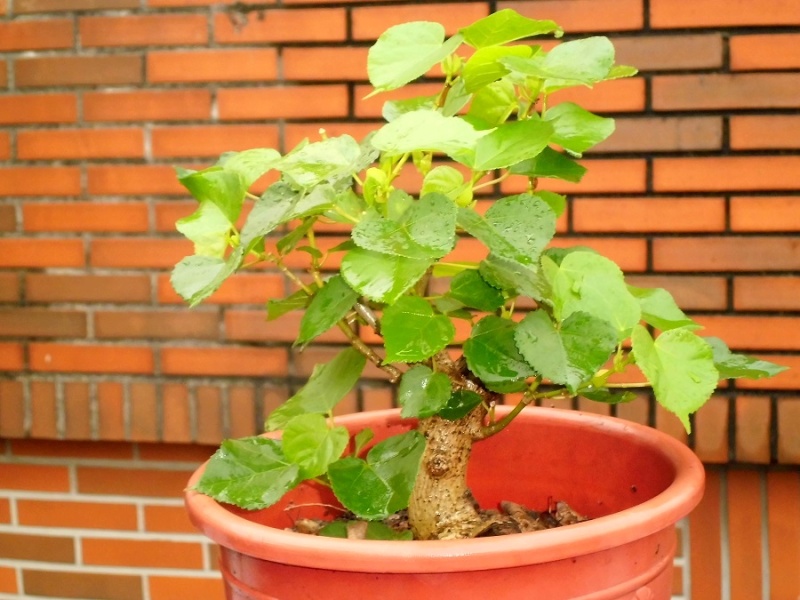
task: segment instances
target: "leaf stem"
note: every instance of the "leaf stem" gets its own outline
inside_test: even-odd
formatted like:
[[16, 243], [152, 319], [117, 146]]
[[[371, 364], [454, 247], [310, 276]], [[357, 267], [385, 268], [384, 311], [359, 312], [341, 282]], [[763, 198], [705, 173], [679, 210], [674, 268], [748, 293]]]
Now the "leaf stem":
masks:
[[518, 404], [514, 406], [510, 412], [498, 421], [495, 421], [481, 428], [481, 440], [498, 433], [507, 427], [521, 412], [528, 405], [535, 400], [547, 398], [556, 398], [560, 396], [565, 396], [569, 397], [570, 395], [564, 387], [546, 392], [538, 393], [530, 390], [526, 391]]

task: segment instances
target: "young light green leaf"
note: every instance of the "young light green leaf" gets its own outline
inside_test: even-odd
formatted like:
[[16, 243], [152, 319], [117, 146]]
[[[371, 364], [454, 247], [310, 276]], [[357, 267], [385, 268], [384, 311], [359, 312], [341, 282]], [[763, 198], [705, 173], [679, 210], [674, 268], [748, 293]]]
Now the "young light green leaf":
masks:
[[[435, 193], [440, 194], [445, 196], [458, 206], [467, 206], [472, 203], [473, 199], [472, 187], [469, 182], [465, 182], [462, 173], [453, 167], [445, 165], [440, 165], [432, 169], [425, 176], [422, 184], [421, 195]], [[455, 211], [453, 211], [453, 217], [455, 217]]]
[[543, 65], [545, 72], [551, 74], [545, 84], [545, 89], [553, 89], [576, 83], [591, 85], [604, 80], [610, 72], [614, 64], [615, 56], [615, 49], [609, 39], [603, 36], [595, 36], [571, 41], [560, 44], [551, 50], [544, 58]]
[[310, 189], [319, 184], [327, 182], [332, 184], [351, 178], [353, 174], [361, 170], [362, 166], [362, 149], [358, 142], [349, 135], [342, 135], [306, 145], [286, 155], [276, 167], [299, 188]]
[[376, 252], [359, 248], [353, 248], [342, 258], [341, 273], [346, 282], [360, 294], [374, 301], [392, 304], [410, 288], [420, 280], [432, 264], [433, 260], [415, 259]]
[[461, 76], [465, 89], [469, 93], [475, 92], [504, 77], [510, 72], [502, 63], [500, 59], [511, 56], [527, 58], [533, 55], [534, 51], [532, 47], [524, 45], [507, 47], [493, 46], [478, 49], [468, 60], [464, 66]]
[[196, 255], [209, 256], [223, 258], [230, 242], [229, 236], [233, 228], [231, 223], [219, 207], [213, 202], [207, 200], [202, 202], [194, 213], [186, 217], [179, 219], [176, 223], [176, 229], [194, 244], [194, 251]]
[[463, 41], [459, 34], [445, 42], [445, 28], [439, 23], [418, 21], [393, 26], [383, 33], [369, 51], [367, 61], [367, 71], [370, 82], [377, 92], [396, 89], [426, 74], [429, 70], [455, 51]]
[[[409, 541], [413, 540], [413, 534], [411, 530], [396, 530], [380, 521], [368, 521], [366, 527], [366, 531], [363, 539], [372, 540], [399, 541]], [[329, 537], [347, 539], [349, 534], [349, 529], [355, 525], [363, 523], [365, 521], [346, 521], [339, 520], [330, 522], [320, 529], [317, 535], [325, 537]]]
[[474, 169], [482, 171], [505, 168], [538, 155], [545, 149], [550, 141], [554, 131], [552, 125], [548, 122], [537, 119], [528, 119], [521, 121], [515, 121], [504, 123], [478, 140], [475, 149]]
[[713, 350], [708, 343], [687, 329], [673, 329], [663, 333], [654, 341], [648, 331], [641, 325], [635, 325], [632, 335], [633, 351], [637, 364], [651, 384], [657, 401], [668, 410], [678, 416], [687, 431], [691, 430], [689, 415], [699, 409], [710, 397], [716, 388], [720, 376], [714, 364]]
[[239, 173], [217, 166], [213, 166], [201, 171], [179, 170], [179, 182], [200, 202], [210, 202], [216, 205], [229, 223], [235, 223], [239, 216], [242, 208], [242, 204], [248, 187], [244, 179]]
[[489, 314], [475, 325], [468, 340], [464, 343], [464, 355], [470, 370], [483, 381], [490, 390], [503, 392], [520, 391], [526, 387], [525, 379], [536, 375], [535, 371], [524, 359], [517, 349], [515, 339], [516, 322]]
[[315, 294], [301, 320], [299, 333], [296, 343], [298, 345], [304, 345], [331, 328], [351, 310], [358, 297], [357, 292], [350, 288], [340, 275], [336, 275], [327, 281], [323, 287]]
[[212, 497], [217, 501], [235, 505], [248, 510], [256, 510], [272, 505], [302, 480], [298, 466], [289, 462], [284, 455], [279, 441], [260, 437], [251, 437], [235, 440], [226, 440], [211, 458], [195, 490]]
[[[576, 183], [580, 181], [588, 169], [567, 156], [548, 147], [535, 157], [511, 166], [508, 170], [513, 174], [523, 175], [527, 177], [546, 178], [554, 178]], [[540, 191], [536, 194], [542, 196], [544, 192]]]
[[570, 392], [575, 393], [581, 385], [589, 381], [603, 364], [609, 359], [617, 344], [617, 334], [615, 328], [608, 323], [585, 313], [575, 312], [557, 327], [544, 311], [538, 310], [528, 314], [520, 323], [515, 332], [515, 341], [522, 356], [539, 374], [553, 382], [566, 385]]
[[462, 418], [468, 414], [483, 401], [481, 396], [475, 392], [469, 390], [461, 389], [453, 392], [444, 408], [441, 409], [438, 414], [443, 418], [448, 420], [455, 421]]
[[349, 432], [345, 427], [339, 426], [330, 427], [326, 418], [319, 414], [303, 414], [295, 417], [290, 420], [282, 432], [282, 448], [287, 460], [300, 467], [302, 479], [316, 478], [326, 472], [329, 465], [340, 458], [349, 443]]
[[405, 99], [389, 100], [384, 103], [382, 110], [382, 117], [388, 122], [393, 121], [402, 115], [411, 112], [422, 109], [427, 110], [435, 110], [437, 97], [438, 96], [423, 96]]
[[279, 182], [270, 186], [255, 203], [243, 226], [240, 237], [242, 245], [247, 245], [256, 240], [262, 238], [273, 231], [280, 225], [289, 220], [289, 214], [302, 194], [292, 189], [285, 183]]
[[390, 515], [389, 506], [392, 500], [393, 492], [388, 483], [382, 479], [366, 461], [357, 457], [347, 456], [329, 465], [328, 470], [328, 476], [334, 493], [343, 506], [360, 518], [372, 520], [382, 519]]
[[788, 367], [746, 355], [731, 352], [723, 340], [715, 337], [702, 338], [712, 347], [715, 365], [719, 373], [720, 379], [746, 378], [753, 379], [760, 379], [774, 376], [788, 369]]
[[472, 93], [466, 89], [464, 79], [459, 77], [455, 80], [446, 96], [444, 104], [441, 108], [442, 114], [447, 117], [455, 116], [460, 113], [463, 108], [469, 104], [472, 98]]
[[615, 124], [614, 119], [601, 117], [590, 112], [571, 102], [563, 102], [553, 107], [546, 112], [544, 119], [551, 124], [553, 128], [552, 143], [559, 145], [572, 154], [579, 157], [587, 150], [608, 138], [615, 131]]
[[368, 463], [393, 492], [387, 507], [389, 515], [408, 507], [409, 501], [419, 468], [426, 444], [424, 436], [415, 430], [390, 437], [376, 444], [369, 452], [366, 459]]
[[448, 317], [435, 314], [430, 304], [420, 297], [403, 296], [383, 311], [382, 328], [386, 351], [386, 362], [401, 362], [408, 363], [424, 361], [446, 347], [455, 337], [455, 328]]
[[268, 148], [255, 148], [239, 152], [229, 152], [222, 154], [217, 164], [226, 170], [238, 173], [244, 180], [246, 187], [249, 187], [262, 176], [276, 166], [281, 157], [280, 153], [276, 150]]
[[501, 291], [486, 282], [479, 272], [472, 270], [465, 270], [454, 276], [451, 282], [448, 295], [462, 304], [482, 311], [491, 312], [503, 306], [505, 299]]
[[465, 42], [475, 48], [482, 48], [498, 45], [533, 36], [543, 35], [552, 33], [557, 37], [563, 36], [563, 31], [555, 22], [547, 20], [534, 20], [523, 16], [513, 9], [502, 9], [477, 21], [469, 26], [460, 30]]
[[244, 246], [239, 246], [225, 259], [209, 256], [189, 256], [184, 258], [174, 267], [170, 279], [171, 285], [176, 292], [193, 307], [197, 305], [216, 291], [228, 277], [235, 273], [241, 265], [245, 254]]
[[284, 428], [292, 418], [307, 413], [329, 415], [338, 402], [352, 389], [360, 377], [366, 362], [365, 356], [353, 348], [346, 348], [329, 362], [315, 367], [307, 383], [293, 396], [269, 415], [266, 424], [267, 430], [272, 431]]
[[373, 430], [369, 428], [365, 428], [357, 433], [353, 436], [354, 443], [354, 447], [353, 454], [356, 456], [360, 455], [365, 446], [373, 439], [375, 434]]
[[434, 373], [429, 367], [422, 365], [416, 365], [407, 371], [401, 379], [398, 391], [398, 401], [402, 408], [401, 416], [405, 418], [426, 418], [435, 415], [446, 405], [451, 394], [451, 386], [449, 378], [443, 373]]
[[[476, 129], [489, 129], [504, 123], [517, 107], [517, 99], [514, 85], [507, 79], [501, 79], [482, 88], [474, 94], [467, 116], [467, 120], [474, 125]], [[475, 124], [482, 123], [480, 127]]]
[[701, 328], [698, 324], [686, 315], [678, 306], [671, 294], [663, 288], [640, 288], [628, 285], [631, 294], [639, 300], [642, 312], [642, 318], [645, 322], [662, 331], [683, 327], [693, 330]]

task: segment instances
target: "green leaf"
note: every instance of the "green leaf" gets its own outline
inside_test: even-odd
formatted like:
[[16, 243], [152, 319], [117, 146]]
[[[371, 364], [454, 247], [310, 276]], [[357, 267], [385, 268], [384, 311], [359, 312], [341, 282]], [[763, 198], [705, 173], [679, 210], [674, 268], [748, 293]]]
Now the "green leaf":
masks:
[[330, 427], [326, 418], [319, 414], [303, 414], [295, 417], [290, 420], [282, 432], [282, 443], [283, 451], [288, 461], [299, 466], [303, 479], [315, 478], [326, 472], [329, 465], [340, 458], [349, 443], [349, 432], [345, 427], [339, 426]]
[[575, 312], [585, 312], [616, 327], [620, 341], [627, 337], [634, 326], [639, 323], [641, 316], [640, 302], [628, 290], [623, 273], [613, 261], [593, 252], [575, 251], [565, 255], [559, 265], [546, 255], [542, 259], [543, 272], [551, 288], [551, 301], [556, 319], [561, 322]]
[[612, 391], [607, 388], [588, 388], [581, 390], [580, 395], [590, 400], [610, 404], [618, 404], [631, 402], [637, 398], [637, 393], [630, 391]]
[[[450, 199], [454, 203], [459, 206], [468, 206], [473, 200], [472, 186], [467, 182], [465, 182], [462, 173], [455, 168], [445, 165], [434, 167], [434, 168], [425, 175], [422, 186], [421, 195], [435, 193], [443, 195]], [[453, 211], [453, 219], [455, 216], [455, 211]]]
[[642, 318], [645, 322], [662, 331], [683, 327], [693, 330], [701, 328], [697, 323], [690, 318], [679, 308], [671, 294], [663, 288], [640, 288], [628, 285], [628, 291], [639, 300], [642, 312]]
[[467, 93], [475, 92], [504, 77], [510, 72], [499, 60], [509, 56], [515, 56], [525, 58], [532, 56], [534, 50], [530, 46], [520, 45], [521, 46], [502, 47], [494, 46], [478, 49], [468, 60], [464, 66], [461, 75]]
[[615, 131], [615, 124], [614, 119], [601, 117], [590, 112], [571, 102], [563, 102], [548, 110], [544, 118], [548, 122], [552, 124], [553, 130], [551, 141], [578, 157], [587, 150], [608, 138]]
[[514, 10], [510, 9], [502, 9], [460, 30], [465, 42], [476, 48], [498, 45], [529, 37], [553, 33], [557, 37], [563, 36], [563, 31], [555, 22], [547, 20], [535, 20], [524, 17]]
[[470, 337], [464, 344], [464, 355], [470, 370], [483, 381], [490, 390], [503, 392], [520, 391], [526, 387], [525, 379], [536, 375], [535, 371], [524, 359], [518, 350], [515, 341], [515, 332], [517, 324], [510, 320], [490, 315], [478, 322], [472, 330]]
[[229, 276], [236, 272], [242, 263], [246, 248], [239, 246], [225, 259], [208, 256], [188, 256], [181, 260], [173, 269], [170, 280], [172, 286], [177, 293], [193, 307], [197, 305], [216, 291]]
[[196, 255], [209, 256], [223, 258], [230, 243], [230, 235], [233, 229], [232, 224], [221, 210], [218, 205], [210, 201], [202, 201], [195, 213], [180, 219], [176, 223], [176, 229], [194, 244], [194, 251]]
[[[586, 173], [587, 169], [569, 157], [548, 147], [535, 157], [511, 166], [508, 170], [513, 174], [523, 175], [527, 177], [554, 178], [576, 183], [580, 181]], [[540, 191], [536, 195], [544, 194]]]
[[537, 196], [522, 194], [517, 196], [506, 197], [497, 201], [488, 209], [483, 217], [471, 208], [460, 208], [458, 212], [458, 224], [469, 233], [481, 241], [495, 254], [501, 257], [510, 259], [525, 265], [535, 264], [540, 254], [555, 234], [556, 218], [549, 206]]
[[406, 99], [393, 100], [389, 100], [384, 103], [382, 110], [382, 116], [388, 122], [393, 121], [403, 114], [422, 109], [429, 110], [435, 110], [438, 96], [423, 96]]
[[571, 393], [575, 393], [581, 385], [589, 381], [603, 364], [609, 359], [617, 344], [616, 330], [608, 323], [585, 313], [575, 312], [557, 327], [544, 311], [537, 310], [528, 314], [520, 323], [515, 334], [515, 341], [522, 356], [539, 374], [555, 383], [566, 385]]
[[315, 294], [301, 320], [299, 333], [296, 343], [298, 345], [304, 345], [331, 328], [351, 310], [358, 297], [357, 292], [350, 288], [341, 276], [337, 275], [327, 281], [323, 287]]
[[446, 347], [455, 337], [455, 328], [448, 317], [435, 314], [430, 304], [420, 297], [403, 296], [384, 310], [381, 328], [385, 343], [386, 353], [386, 362], [402, 362], [407, 363], [424, 361]]
[[358, 456], [366, 445], [373, 439], [375, 434], [373, 430], [369, 428], [365, 428], [353, 436], [354, 442], [354, 449], [353, 454]]
[[553, 134], [553, 128], [550, 123], [536, 119], [522, 120], [504, 123], [478, 140], [475, 149], [474, 169], [484, 171], [508, 167], [517, 163], [534, 157], [541, 153], [547, 146]]
[[321, 183], [333, 183], [351, 178], [356, 173], [362, 169], [362, 149], [358, 142], [349, 135], [342, 135], [306, 145], [292, 152], [284, 157], [277, 167], [283, 174], [291, 180], [296, 187], [309, 189]]
[[457, 78], [452, 85], [446, 96], [444, 104], [441, 108], [442, 114], [447, 117], [457, 115], [463, 108], [469, 104], [472, 98], [472, 93], [467, 90], [463, 78]]
[[330, 415], [334, 407], [355, 385], [360, 377], [367, 359], [359, 352], [352, 348], [346, 348], [329, 362], [315, 367], [307, 383], [293, 396], [269, 415], [266, 424], [268, 430], [272, 431], [284, 428], [292, 418], [302, 414], [313, 413], [324, 415]]
[[401, 414], [402, 418], [426, 418], [437, 414], [447, 403], [451, 394], [451, 386], [449, 378], [443, 373], [434, 373], [429, 367], [422, 365], [416, 365], [407, 371], [403, 376], [400, 382], [398, 392], [398, 401], [402, 409]]
[[487, 258], [479, 264], [479, 272], [486, 282], [490, 285], [506, 292], [511, 296], [523, 295], [538, 300], [542, 299], [543, 293], [543, 283], [537, 266], [526, 264], [494, 254], [490, 254]]
[[444, 408], [439, 411], [438, 415], [445, 419], [453, 421], [463, 418], [482, 402], [481, 396], [475, 392], [463, 389], [460, 389], [453, 392]]
[[477, 131], [462, 118], [455, 116], [446, 117], [437, 111], [421, 109], [401, 115], [391, 122], [379, 129], [372, 140], [374, 146], [387, 154], [400, 155], [417, 151], [427, 151], [444, 153], [461, 162], [472, 162], [475, 146], [484, 133]]
[[[486, 129], [495, 127], [505, 122], [508, 117], [517, 106], [517, 99], [514, 85], [508, 79], [501, 79], [478, 90], [474, 95], [467, 116], [468, 120], [478, 129]], [[483, 123], [482, 127], [477, 127], [476, 122]]]
[[484, 311], [491, 312], [503, 306], [505, 299], [502, 293], [494, 287], [488, 284], [478, 272], [473, 270], [467, 270], [459, 273], [452, 278], [448, 295], [464, 305]]
[[388, 508], [393, 496], [393, 492], [388, 483], [377, 474], [375, 469], [362, 459], [354, 457], [345, 457], [328, 466], [328, 476], [333, 492], [341, 503], [358, 517], [369, 520], [386, 518], [391, 513]]
[[719, 373], [715, 367], [712, 347], [705, 341], [687, 329], [673, 329], [663, 333], [654, 341], [648, 331], [641, 325], [636, 325], [632, 334], [633, 351], [637, 364], [651, 384], [657, 401], [680, 419], [688, 433], [691, 429], [689, 415], [699, 409], [710, 397], [716, 388], [719, 377]]
[[267, 301], [267, 321], [274, 320], [286, 314], [295, 310], [302, 310], [308, 306], [311, 297], [305, 290], [299, 290], [285, 298], [277, 300], [271, 299]]
[[229, 223], [235, 223], [239, 216], [247, 189], [246, 181], [239, 173], [216, 166], [200, 171], [179, 170], [179, 182], [201, 203], [210, 202], [216, 205]]
[[[364, 539], [371, 540], [398, 541], [409, 541], [413, 540], [413, 534], [411, 530], [395, 530], [381, 521], [368, 521]], [[344, 539], [348, 538], [348, 528], [352, 525], [358, 523], [363, 523], [363, 521], [332, 521], [319, 530], [318, 535], [326, 537], [342, 538]]]
[[391, 497], [386, 508], [388, 514], [393, 514], [398, 511], [407, 508], [417, 475], [426, 444], [424, 436], [415, 430], [390, 437], [375, 445], [369, 452], [366, 460], [374, 470], [388, 485], [392, 492]]
[[374, 301], [392, 304], [410, 288], [419, 281], [431, 265], [433, 261], [395, 256], [358, 248], [353, 248], [342, 258], [341, 273], [346, 282], [360, 294]]
[[297, 202], [301, 195], [284, 183], [280, 182], [270, 186], [254, 204], [252, 209], [245, 222], [240, 235], [242, 245], [246, 245], [265, 236], [290, 219], [290, 212]]
[[746, 378], [753, 379], [760, 379], [774, 376], [788, 369], [788, 367], [742, 354], [732, 353], [723, 340], [715, 337], [707, 337], [703, 339], [712, 347], [715, 365], [719, 373], [720, 379]]
[[249, 187], [262, 176], [276, 166], [281, 157], [280, 153], [274, 149], [264, 148], [256, 148], [238, 152], [229, 152], [222, 154], [217, 164], [226, 170], [238, 173], [244, 180], [246, 187]]
[[289, 462], [284, 455], [279, 441], [260, 437], [249, 437], [236, 440], [226, 440], [212, 457], [195, 489], [199, 492], [210, 496], [220, 502], [231, 504], [250, 510], [256, 510], [272, 505], [302, 480], [298, 466]]
[[369, 51], [367, 61], [367, 71], [370, 82], [377, 92], [396, 89], [426, 74], [429, 70], [455, 51], [463, 41], [459, 34], [445, 42], [445, 29], [441, 24], [430, 22], [410, 22], [391, 27], [383, 33]]

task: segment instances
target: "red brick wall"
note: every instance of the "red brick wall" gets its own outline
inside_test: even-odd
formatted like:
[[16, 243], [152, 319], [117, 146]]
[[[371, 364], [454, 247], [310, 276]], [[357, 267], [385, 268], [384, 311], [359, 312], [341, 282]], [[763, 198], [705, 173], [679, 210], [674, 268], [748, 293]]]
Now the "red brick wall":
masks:
[[[557, 20], [571, 34], [609, 34], [618, 47], [619, 61], [639, 66], [642, 75], [571, 94], [589, 108], [617, 117], [618, 133], [585, 160], [591, 171], [579, 186], [559, 184], [550, 188], [570, 194], [570, 208], [559, 226], [565, 241], [591, 244], [620, 262], [637, 282], [667, 287], [712, 335], [722, 335], [735, 349], [763, 355], [794, 368], [772, 380], [726, 387], [698, 415], [690, 443], [713, 470], [708, 498], [683, 530], [689, 553], [677, 560], [676, 591], [696, 600], [759, 597], [796, 600], [800, 590], [796, 566], [800, 561], [800, 178], [800, 5], [795, 0], [553, 0], [411, 4], [407, 2], [264, 2], [265, 11], [243, 12], [231, 0], [0, 0], [0, 444], [0, 594], [55, 597], [73, 588], [82, 597], [154, 599], [218, 597], [218, 587], [204, 584], [214, 568], [210, 549], [180, 517], [179, 493], [186, 474], [224, 436], [249, 434], [342, 340], [333, 334], [300, 354], [290, 347], [296, 318], [265, 324], [260, 311], [265, 298], [290, 291], [281, 275], [266, 271], [241, 276], [225, 285], [206, 306], [188, 311], [168, 286], [168, 272], [191, 248], [174, 232], [174, 221], [193, 210], [173, 175], [172, 165], [206, 165], [225, 150], [268, 145], [284, 150], [317, 131], [366, 133], [378, 121], [382, 99], [366, 100], [365, 59], [368, 43], [390, 24], [418, 18], [442, 21], [450, 32], [496, 8], [513, 7], [531, 16]], [[375, 369], [342, 410], [389, 407], [391, 396]], [[642, 399], [618, 412], [685, 438], [677, 421]], [[745, 554], [750, 547], [764, 548], [759, 570]], [[146, 489], [126, 487], [146, 474], [156, 483]], [[731, 538], [730, 551], [721, 552], [721, 533]], [[764, 508], [748, 520], [751, 501]], [[175, 580], [195, 587], [175, 592]], [[57, 514], [49, 502], [67, 503]]]

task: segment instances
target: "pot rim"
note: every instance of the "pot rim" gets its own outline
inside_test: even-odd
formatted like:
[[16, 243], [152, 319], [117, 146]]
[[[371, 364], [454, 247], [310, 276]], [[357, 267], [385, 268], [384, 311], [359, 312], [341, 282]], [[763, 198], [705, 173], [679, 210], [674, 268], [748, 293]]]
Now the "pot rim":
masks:
[[[605, 550], [656, 533], [673, 526], [696, 506], [702, 497], [704, 484], [704, 469], [702, 463], [688, 447], [674, 438], [653, 428], [613, 417], [556, 408], [528, 407], [520, 415], [523, 419], [554, 421], [573, 427], [603, 429], [616, 436], [625, 437], [662, 455], [675, 471], [674, 480], [662, 493], [637, 505], [612, 514], [562, 528], [503, 536], [464, 540], [404, 541], [352, 540], [314, 536], [283, 530], [252, 522], [231, 512], [212, 498], [191, 490], [202, 474], [207, 462], [196, 470], [189, 481], [185, 495], [185, 503], [191, 520], [200, 531], [220, 545], [260, 559], [297, 566], [361, 572], [434, 573], [511, 567], [547, 562]], [[377, 419], [397, 418], [399, 409], [389, 409], [352, 414], [346, 417], [348, 423], [360, 428]], [[497, 406], [497, 414], [504, 415], [511, 406]]]

